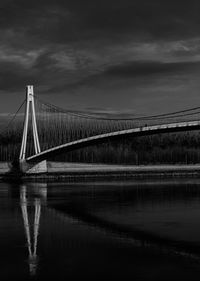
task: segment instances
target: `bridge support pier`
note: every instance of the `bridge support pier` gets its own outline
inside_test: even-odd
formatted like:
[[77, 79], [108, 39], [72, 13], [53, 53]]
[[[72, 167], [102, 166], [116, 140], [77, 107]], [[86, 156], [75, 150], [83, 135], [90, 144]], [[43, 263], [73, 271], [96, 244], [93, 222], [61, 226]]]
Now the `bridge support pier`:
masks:
[[47, 161], [45, 160], [38, 163], [30, 163], [26, 162], [26, 160], [22, 161], [20, 161], [19, 167], [21, 172], [23, 173], [30, 174], [36, 174], [47, 173], [48, 169], [47, 171]]

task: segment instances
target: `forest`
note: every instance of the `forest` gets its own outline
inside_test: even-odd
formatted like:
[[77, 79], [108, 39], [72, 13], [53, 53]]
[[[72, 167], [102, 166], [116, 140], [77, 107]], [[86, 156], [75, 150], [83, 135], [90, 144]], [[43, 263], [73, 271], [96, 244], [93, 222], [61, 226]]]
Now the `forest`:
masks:
[[[93, 163], [127, 164], [136, 165], [161, 164], [193, 164], [200, 163], [200, 131], [189, 131], [191, 132], [169, 133], [138, 137], [125, 137], [119, 140], [113, 141], [107, 141], [107, 142], [58, 155], [48, 160], [55, 161], [82, 162]], [[0, 161], [12, 161], [18, 158], [19, 154], [21, 139], [21, 133], [17, 134], [8, 134], [5, 136], [0, 136]], [[27, 155], [33, 154], [33, 142], [32, 138], [28, 138], [27, 151]], [[42, 149], [46, 149], [44, 145]]]
[[80, 162], [99, 163], [122, 164], [142, 165], [153, 164], [173, 164], [177, 163], [182, 164], [193, 164], [200, 163], [200, 132], [182, 132], [180, 133], [170, 133], [138, 137], [126, 138], [116, 141], [108, 142], [94, 146], [78, 150], [61, 155], [56, 156], [53, 160], [59, 161]]

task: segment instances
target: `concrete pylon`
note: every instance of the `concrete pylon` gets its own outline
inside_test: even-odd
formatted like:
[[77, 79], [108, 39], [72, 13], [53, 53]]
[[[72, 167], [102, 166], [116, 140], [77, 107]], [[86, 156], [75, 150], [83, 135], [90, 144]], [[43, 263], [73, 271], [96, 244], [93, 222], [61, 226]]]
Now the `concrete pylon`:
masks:
[[32, 125], [32, 129], [34, 142], [35, 154], [37, 154], [41, 152], [38, 135], [36, 120], [35, 108], [34, 99], [34, 94], [33, 87], [34, 86], [30, 85], [26, 87], [26, 108], [24, 120], [24, 125], [22, 141], [19, 159], [21, 163], [22, 162], [25, 161], [26, 157], [27, 138], [28, 130], [29, 117], [31, 113]]

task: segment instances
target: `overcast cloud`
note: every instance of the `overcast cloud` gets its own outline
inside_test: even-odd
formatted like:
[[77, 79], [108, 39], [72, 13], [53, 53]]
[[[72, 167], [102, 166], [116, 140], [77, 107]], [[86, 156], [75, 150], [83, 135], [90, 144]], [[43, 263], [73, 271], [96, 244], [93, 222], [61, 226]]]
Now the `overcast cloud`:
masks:
[[194, 0], [189, 1], [169, 0], [47, 0], [34, 1], [29, 0], [0, 0], [0, 92], [3, 101], [0, 106], [0, 111], [7, 111], [19, 103], [23, 98], [25, 85], [34, 84], [36, 94], [40, 95], [45, 99], [64, 107], [82, 109], [94, 108], [98, 110], [111, 111], [115, 110], [128, 111], [135, 113], [160, 112], [186, 107], [195, 106], [200, 103], [199, 95], [200, 85], [200, 1]]

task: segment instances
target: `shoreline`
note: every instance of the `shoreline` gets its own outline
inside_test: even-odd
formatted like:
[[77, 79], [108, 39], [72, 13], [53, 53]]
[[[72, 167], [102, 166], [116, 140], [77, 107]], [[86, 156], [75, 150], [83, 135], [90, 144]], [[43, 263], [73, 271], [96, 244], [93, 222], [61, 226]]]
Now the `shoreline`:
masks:
[[28, 174], [10, 173], [10, 163], [6, 163], [0, 162], [0, 181], [14, 181], [18, 179], [24, 181], [79, 181], [83, 180], [120, 179], [126, 179], [161, 178], [167, 178], [171, 177], [182, 178], [187, 177], [200, 178], [200, 164], [176, 164], [154, 165], [117, 165], [97, 164], [77, 163], [47, 162], [47, 173], [32, 173]]

